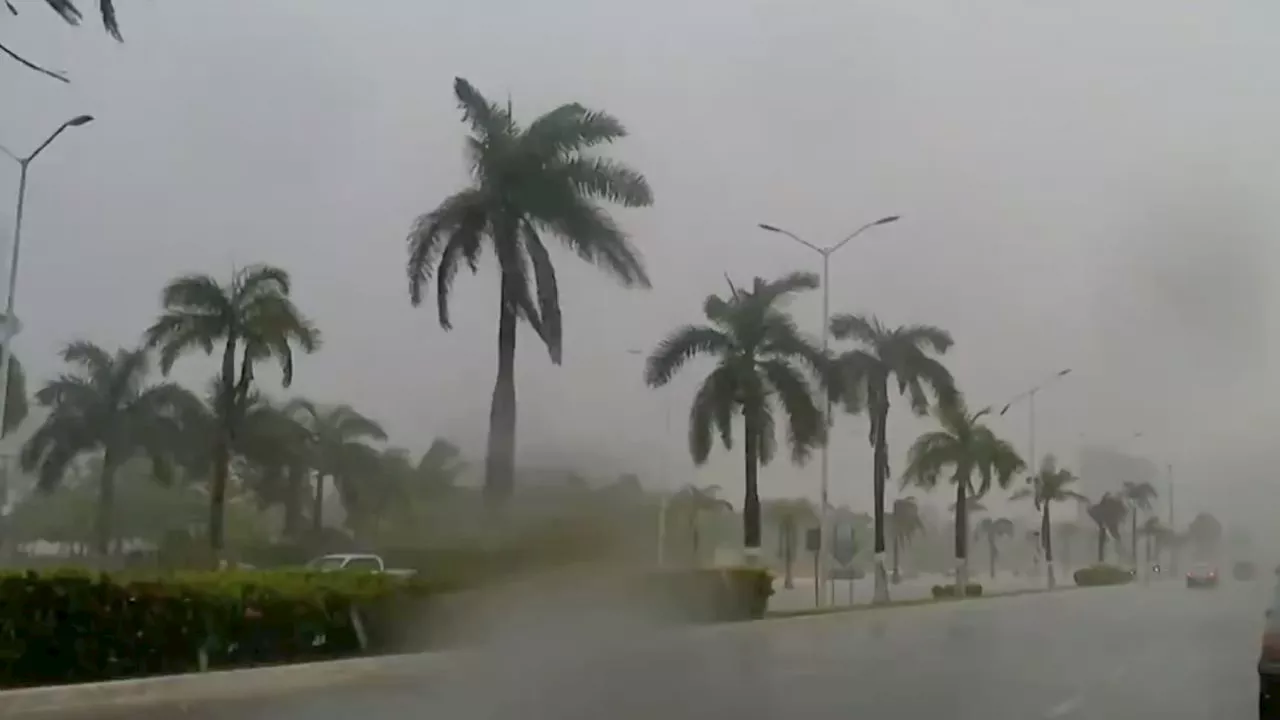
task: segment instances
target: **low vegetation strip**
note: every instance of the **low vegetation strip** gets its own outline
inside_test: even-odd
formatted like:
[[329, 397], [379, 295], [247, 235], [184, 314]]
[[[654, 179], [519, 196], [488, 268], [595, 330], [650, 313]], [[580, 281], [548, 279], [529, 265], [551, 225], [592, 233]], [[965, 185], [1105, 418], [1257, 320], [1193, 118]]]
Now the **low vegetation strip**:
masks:
[[983, 594], [974, 594], [964, 597], [956, 597], [950, 594], [931, 597], [897, 601], [877, 605], [873, 604], [850, 605], [828, 608], [813, 608], [796, 610], [770, 611], [764, 614], [764, 619], [782, 619], [876, 610], [910, 607], [996, 598], [1006, 598], [1027, 595], [1053, 593], [1079, 589], [1086, 586], [1061, 585], [1053, 589], [1043, 588], [1028, 588], [1015, 590], [991, 592]]
[[[73, 571], [0, 575], [0, 689], [78, 683], [419, 651], [466, 640], [455, 633], [447, 601], [463, 588], [422, 578], [351, 572], [318, 573], [284, 570], [177, 573], [163, 576], [97, 575]], [[762, 617], [772, 590], [768, 572], [754, 569], [664, 571], [630, 576], [612, 588], [628, 600], [654, 609], [659, 617], [676, 622], [718, 622]]]

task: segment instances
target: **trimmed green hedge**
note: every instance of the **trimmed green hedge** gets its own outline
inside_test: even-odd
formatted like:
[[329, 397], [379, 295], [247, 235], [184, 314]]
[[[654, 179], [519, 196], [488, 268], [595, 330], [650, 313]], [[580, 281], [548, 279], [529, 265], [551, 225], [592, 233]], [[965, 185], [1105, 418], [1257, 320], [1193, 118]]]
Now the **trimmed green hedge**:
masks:
[[[45, 573], [0, 574], [0, 687], [77, 683], [214, 669], [323, 660], [348, 656], [421, 650], [457, 640], [445, 602], [461, 586], [420, 579], [356, 572], [249, 571], [195, 572], [162, 576], [92, 575], [74, 570]], [[773, 580], [766, 571], [754, 569], [663, 571], [637, 578], [628, 591], [673, 620], [703, 622], [748, 619], [763, 616]]]
[[[946, 585], [936, 585], [932, 587], [932, 595], [935, 599], [950, 598], [956, 597], [956, 588], [955, 584], [948, 584]], [[980, 583], [968, 583], [965, 588], [965, 597], [977, 597], [982, 595], [983, 587]]]
[[1110, 565], [1099, 564], [1076, 570], [1072, 576], [1077, 586], [1096, 586], [1119, 585], [1127, 584], [1133, 581], [1134, 573], [1127, 569]]

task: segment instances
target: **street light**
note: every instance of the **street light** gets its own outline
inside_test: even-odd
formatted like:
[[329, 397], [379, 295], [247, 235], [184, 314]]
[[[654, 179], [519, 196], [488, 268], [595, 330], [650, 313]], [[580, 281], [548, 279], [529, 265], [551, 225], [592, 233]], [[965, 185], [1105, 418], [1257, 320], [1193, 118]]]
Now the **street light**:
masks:
[[[820, 247], [803, 239], [794, 233], [773, 225], [763, 223], [757, 224], [761, 229], [783, 235], [819, 254], [822, 258], [822, 321], [821, 338], [823, 354], [827, 354], [829, 342], [829, 261], [831, 256], [864, 231], [874, 227], [890, 224], [900, 220], [900, 215], [890, 215], [859, 227], [839, 242], [827, 248]], [[830, 441], [828, 437], [820, 449], [821, 476], [820, 481], [820, 534], [817, 569], [819, 577], [814, 580], [816, 585], [825, 586], [826, 561], [825, 556], [828, 545], [829, 527], [828, 517], [829, 513], [829, 460], [828, 449]], [[824, 413], [824, 426], [830, 431], [832, 401], [828, 395]], [[825, 593], [818, 592], [816, 606]]]
[[[18, 327], [15, 311], [16, 286], [28, 172], [31, 162], [61, 134], [69, 128], [84, 126], [94, 120], [93, 115], [83, 114], [72, 118], [63, 123], [29, 154], [23, 158], [0, 145], [0, 151], [20, 165], [20, 179], [8, 277], [7, 296], [3, 317], [9, 330], [0, 342], [0, 439], [5, 438], [8, 429], [4, 422], [7, 411], [7, 399], [11, 358], [11, 341]], [[7, 491], [6, 496], [0, 499], [0, 503], [7, 503]]]
[[[660, 501], [657, 530], [657, 563], [660, 569], [665, 567], [665, 550], [667, 530], [666, 525], [670, 493], [660, 490]], [[665, 440], [669, 443], [671, 439], [672, 416], [671, 393], [668, 391], [664, 393], [664, 428]], [[669, 491], [671, 478], [668, 460], [669, 448], [660, 453], [661, 461], [660, 472], [665, 476], [663, 483]], [[639, 349], [628, 349], [627, 354], [635, 356], [644, 356], [645, 352]]]
[[999, 414], [1003, 416], [1015, 405], [1023, 399], [1029, 399], [1029, 426], [1028, 467], [1034, 470], [1036, 464], [1035, 447], [1036, 421], [1035, 423], [1036, 412], [1035, 399], [1038, 392], [1047, 386], [1067, 376], [1073, 371], [1070, 367], [1061, 370], [1029, 389], [1020, 393], [1012, 398], [1004, 405]]

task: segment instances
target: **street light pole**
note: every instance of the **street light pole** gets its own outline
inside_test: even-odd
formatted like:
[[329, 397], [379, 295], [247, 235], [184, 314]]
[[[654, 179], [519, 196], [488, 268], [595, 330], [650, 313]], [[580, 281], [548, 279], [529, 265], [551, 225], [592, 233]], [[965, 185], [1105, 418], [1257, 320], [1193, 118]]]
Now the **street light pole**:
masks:
[[[659, 471], [664, 477], [663, 484], [667, 491], [659, 490], [660, 498], [657, 525], [657, 564], [660, 569], [665, 567], [665, 552], [667, 529], [666, 524], [669, 507], [670, 487], [670, 466], [669, 461], [670, 447], [659, 454], [661, 458]], [[672, 400], [670, 392], [665, 392], [663, 397], [664, 415], [664, 429], [665, 441], [669, 444], [671, 439], [672, 421]], [[626, 353], [636, 356], [643, 356], [644, 352], [639, 349], [628, 349]]]
[[1036, 429], [1036, 410], [1035, 399], [1038, 392], [1058, 380], [1072, 373], [1072, 368], [1065, 368], [1027, 390], [1015, 396], [1006, 403], [998, 415], [1003, 416], [1020, 401], [1026, 397], [1029, 401], [1028, 432], [1028, 450], [1029, 456], [1027, 460], [1028, 468], [1034, 470], [1036, 463], [1035, 449]]
[[[773, 225], [761, 223], [757, 226], [764, 230], [783, 235], [819, 254], [822, 259], [822, 311], [821, 344], [823, 355], [827, 355], [829, 348], [829, 263], [831, 256], [864, 231], [874, 227], [894, 223], [901, 217], [893, 214], [862, 225], [836, 244], [824, 249], [803, 239], [794, 233]], [[815, 605], [821, 605], [821, 598], [826, 596], [821, 590], [826, 584], [827, 563], [825, 557], [829, 542], [829, 437], [826, 437], [820, 450], [820, 513], [819, 544], [815, 584], [817, 591]], [[830, 433], [832, 404], [829, 393], [824, 402], [824, 428]]]
[[[64, 122], [30, 153], [22, 158], [0, 145], [0, 151], [19, 164], [20, 176], [8, 278], [7, 295], [4, 313], [5, 332], [0, 340], [0, 440], [7, 435], [8, 429], [6, 421], [11, 359], [11, 344], [18, 327], [15, 312], [16, 291], [28, 174], [31, 162], [61, 134], [69, 128], [82, 126], [95, 119], [90, 115], [79, 115]], [[0, 510], [8, 506], [7, 462], [5, 472], [6, 479], [0, 499]]]

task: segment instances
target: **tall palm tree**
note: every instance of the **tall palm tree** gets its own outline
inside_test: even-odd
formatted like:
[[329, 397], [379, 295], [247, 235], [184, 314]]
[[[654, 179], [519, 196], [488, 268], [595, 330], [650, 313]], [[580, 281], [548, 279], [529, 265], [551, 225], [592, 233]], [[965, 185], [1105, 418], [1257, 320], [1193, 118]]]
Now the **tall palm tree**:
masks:
[[185, 275], [167, 284], [162, 293], [163, 312], [146, 333], [148, 346], [160, 348], [161, 369], [167, 374], [180, 356], [197, 349], [212, 356], [218, 343], [222, 345], [214, 408], [218, 422], [211, 440], [213, 466], [210, 494], [209, 543], [216, 554], [223, 548], [223, 528], [230, 460], [254, 378], [254, 364], [272, 357], [281, 365], [284, 387], [291, 386], [294, 371], [293, 352], [295, 346], [310, 354], [320, 346], [319, 332], [290, 300], [291, 283], [287, 271], [267, 265], [255, 265], [237, 271], [225, 286], [209, 275]]
[[992, 579], [996, 577], [996, 564], [998, 553], [998, 540], [1003, 537], [1012, 537], [1015, 528], [1012, 521], [1006, 518], [988, 518], [983, 519], [976, 528], [974, 534], [975, 539], [985, 538], [989, 552], [989, 572]]
[[443, 200], [434, 210], [417, 218], [409, 235], [407, 268], [410, 300], [415, 307], [421, 303], [426, 286], [434, 276], [439, 322], [447, 331], [451, 326], [448, 303], [452, 280], [464, 262], [474, 273], [486, 245], [496, 258], [500, 275], [497, 378], [492, 396], [484, 489], [491, 504], [503, 505], [513, 492], [516, 407], [514, 372], [517, 322], [524, 319], [538, 334], [556, 365], [562, 356], [561, 313], [557, 277], [546, 242], [552, 236], [579, 257], [603, 269], [626, 287], [650, 285], [639, 254], [599, 202], [606, 201], [629, 207], [651, 206], [653, 195], [643, 175], [623, 164], [595, 154], [591, 150], [624, 138], [628, 132], [614, 116], [573, 103], [561, 105], [523, 127], [516, 122], [509, 103], [504, 107], [487, 99], [465, 79], [455, 79], [454, 94], [471, 133], [466, 142], [473, 184]]
[[1047, 455], [1043, 458], [1039, 471], [1028, 479], [1028, 486], [1020, 489], [1012, 494], [1011, 500], [1030, 499], [1041, 516], [1039, 540], [1043, 548], [1047, 571], [1048, 588], [1054, 588], [1056, 583], [1053, 554], [1051, 508], [1052, 504], [1071, 501], [1087, 503], [1088, 499], [1071, 488], [1078, 479], [1067, 469], [1058, 467], [1055, 456]]
[[1106, 546], [1109, 537], [1120, 543], [1120, 525], [1123, 521], [1128, 511], [1125, 503], [1120, 496], [1109, 493], [1105, 493], [1098, 501], [1088, 507], [1087, 512], [1098, 528], [1097, 543], [1097, 563], [1104, 563]]
[[836, 339], [853, 341], [856, 347], [837, 357], [845, 409], [852, 414], [868, 410], [870, 425], [868, 438], [873, 450], [875, 586], [874, 602], [882, 603], [889, 599], [885, 560], [885, 486], [890, 475], [887, 431], [891, 382], [896, 382], [900, 394], [907, 397], [909, 406], [917, 416], [926, 414], [930, 406], [928, 389], [941, 405], [950, 402], [956, 394], [954, 381], [949, 371], [932, 354], [944, 354], [954, 344], [951, 335], [942, 329], [926, 325], [912, 325], [889, 328], [874, 316], [839, 314], [830, 319], [830, 332]]
[[793, 568], [799, 545], [799, 531], [803, 526], [816, 522], [818, 514], [812, 503], [804, 499], [777, 499], [763, 503], [763, 515], [771, 518], [778, 531], [779, 539], [779, 554], [784, 566], [784, 587], [789, 589], [794, 587]]
[[705, 463], [717, 431], [726, 450], [732, 448], [734, 414], [743, 416], [745, 475], [745, 496], [743, 505], [744, 547], [750, 562], [757, 560], [761, 541], [760, 506], [757, 481], [759, 467], [771, 461], [776, 447], [775, 408], [781, 410], [793, 461], [803, 464], [812, 449], [826, 440], [823, 418], [815, 388], [825, 392], [830, 385], [830, 364], [825, 354], [799, 331], [793, 319], [779, 307], [790, 295], [817, 287], [818, 277], [811, 273], [793, 273], [772, 281], [756, 278], [751, 290], [739, 290], [731, 285], [731, 297], [708, 296], [703, 309], [709, 324], [681, 326], [660, 343], [646, 362], [646, 383], [655, 388], [663, 386], [689, 361], [700, 354], [714, 356], [718, 362], [697, 391], [690, 411], [689, 446], [696, 465]]
[[[967, 585], [968, 498], [984, 496], [994, 484], [1007, 489], [1015, 474], [1024, 468], [1024, 462], [1010, 443], [997, 437], [986, 425], [978, 421], [991, 410], [989, 407], [971, 414], [959, 395], [934, 410], [942, 429], [922, 434], [908, 450], [908, 466], [902, 477], [903, 486], [914, 485], [930, 491], [937, 486], [940, 476], [949, 471], [950, 482], [956, 486], [955, 515], [955, 555], [957, 562], [957, 594], [962, 596]], [[973, 485], [975, 473], [978, 479], [978, 486]]]
[[1152, 501], [1158, 496], [1157, 489], [1149, 482], [1142, 482], [1124, 481], [1120, 494], [1129, 509], [1129, 515], [1131, 523], [1131, 561], [1134, 568], [1138, 568], [1138, 558], [1137, 554], [1138, 542], [1138, 515], [1140, 511], [1149, 512], [1152, 507]]
[[689, 483], [675, 493], [671, 499], [671, 508], [681, 510], [686, 513], [691, 545], [691, 563], [695, 565], [699, 564], [700, 552], [700, 528], [699, 521], [703, 513], [709, 512], [732, 511], [733, 505], [719, 496], [722, 489], [717, 485], [701, 487]]
[[38, 487], [47, 492], [59, 484], [75, 459], [88, 454], [101, 454], [97, 507], [94, 523], [94, 550], [100, 557], [107, 554], [112, 536], [116, 472], [125, 462], [141, 454], [150, 458], [156, 478], [169, 479], [176, 450], [181, 444], [183, 418], [200, 402], [187, 391], [174, 383], [147, 384], [151, 361], [145, 349], [120, 349], [114, 355], [92, 343], [77, 340], [64, 348], [60, 358], [74, 368], [46, 384], [36, 395], [36, 402], [50, 413], [20, 451], [20, 463], [25, 471], [38, 471]]
[[923, 534], [925, 530], [917, 499], [909, 496], [895, 499], [890, 517], [890, 529], [892, 540], [892, 582], [896, 584], [901, 581], [899, 556], [900, 548], [907, 547], [916, 534]]
[[380, 424], [346, 404], [327, 407], [319, 406], [308, 400], [299, 398], [290, 402], [287, 409], [309, 432], [312, 466], [315, 471], [314, 501], [311, 516], [313, 531], [318, 533], [323, 528], [323, 503], [326, 479], [332, 480], [349, 515], [359, 503], [359, 480], [379, 475], [384, 466], [380, 465], [379, 454], [369, 443], [386, 441], [387, 434]]

